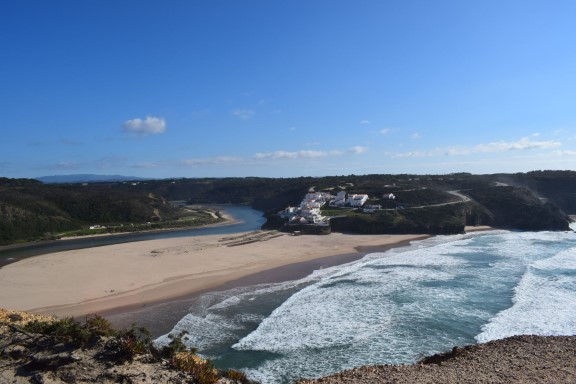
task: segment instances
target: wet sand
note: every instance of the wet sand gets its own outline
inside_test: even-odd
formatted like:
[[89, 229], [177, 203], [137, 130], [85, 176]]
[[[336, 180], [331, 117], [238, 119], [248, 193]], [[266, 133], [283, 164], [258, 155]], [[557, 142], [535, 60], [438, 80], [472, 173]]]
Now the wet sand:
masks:
[[0, 269], [0, 307], [23, 310], [38, 314], [81, 317], [90, 314], [129, 312], [142, 307], [181, 300], [203, 292], [259, 283], [283, 281], [301, 277], [320, 267], [338, 264], [356, 259], [366, 253], [402, 244], [407, 241], [425, 238], [427, 235], [355, 235], [336, 233], [324, 236], [291, 236], [284, 234], [261, 232], [241, 235], [211, 236], [154, 240], [53, 253], [22, 260]]

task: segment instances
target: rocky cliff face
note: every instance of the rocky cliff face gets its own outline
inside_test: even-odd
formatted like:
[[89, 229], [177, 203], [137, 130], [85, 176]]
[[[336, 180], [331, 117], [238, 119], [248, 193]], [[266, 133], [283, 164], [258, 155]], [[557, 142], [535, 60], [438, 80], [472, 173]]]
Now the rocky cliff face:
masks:
[[[221, 372], [213, 368], [210, 362], [199, 357], [192, 351], [181, 351], [167, 354], [152, 348], [132, 330], [122, 331], [112, 331], [105, 319], [95, 317], [83, 324], [68, 319], [60, 320], [0, 309], [0, 383], [25, 384], [33, 384], [128, 383], [157, 384], [162, 383], [235, 384], [250, 384], [242, 373], [233, 371]], [[45, 332], [34, 331], [41, 329]]]
[[456, 347], [450, 352], [425, 358], [418, 363], [411, 365], [390, 365], [368, 366], [355, 369], [324, 378], [301, 381], [297, 384], [385, 384], [418, 384], [422, 383], [431, 384], [496, 383], [517, 384], [542, 383], [576, 383], [576, 336], [516, 336], [509, 338], [461, 348]]
[[482, 224], [491, 225], [495, 227], [515, 229], [520, 230], [569, 230], [570, 218], [555, 205], [549, 202], [545, 199], [537, 196], [532, 192], [526, 188], [509, 186], [487, 186], [489, 187], [478, 188], [467, 191], [465, 193], [486, 210]]

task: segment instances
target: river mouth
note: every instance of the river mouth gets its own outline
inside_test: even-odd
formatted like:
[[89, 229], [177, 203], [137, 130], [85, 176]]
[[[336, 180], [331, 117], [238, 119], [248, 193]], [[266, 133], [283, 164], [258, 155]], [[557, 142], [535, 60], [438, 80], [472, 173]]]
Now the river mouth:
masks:
[[248, 206], [222, 205], [215, 205], [210, 207], [224, 211], [226, 215], [233, 217], [234, 221], [230, 224], [177, 230], [150, 232], [131, 233], [89, 237], [62, 240], [44, 241], [20, 245], [7, 246], [0, 249], [0, 268], [4, 266], [23, 259], [50, 253], [132, 242], [150, 240], [195, 236], [229, 234], [259, 230], [266, 220], [263, 216], [263, 213]]

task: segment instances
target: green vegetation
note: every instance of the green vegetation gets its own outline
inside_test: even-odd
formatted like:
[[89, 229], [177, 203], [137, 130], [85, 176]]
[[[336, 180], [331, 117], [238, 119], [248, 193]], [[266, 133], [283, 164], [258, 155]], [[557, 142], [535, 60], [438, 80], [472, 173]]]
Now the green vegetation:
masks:
[[[208, 212], [187, 210], [173, 205], [163, 198], [150, 192], [127, 190], [120, 184], [72, 185], [45, 185], [33, 180], [21, 179], [16, 180], [0, 178], [0, 244], [40, 240], [51, 240], [66, 236], [73, 236], [192, 227], [223, 221], [221, 217], [216, 217]], [[88, 229], [95, 225], [102, 225], [100, 228]]]
[[393, 210], [384, 210], [369, 214], [358, 212], [350, 212], [343, 217], [338, 217], [331, 220], [331, 227], [335, 231], [375, 234], [401, 234], [405, 233], [428, 234], [446, 234], [459, 233], [463, 232], [464, 228], [465, 204], [463, 204], [415, 209]]
[[[129, 329], [117, 330], [112, 327], [109, 321], [100, 316], [89, 316], [82, 322], [70, 318], [32, 321], [25, 325], [22, 330], [28, 334], [34, 334], [46, 336], [49, 340], [43, 341], [49, 344], [57, 344], [68, 345], [78, 348], [98, 348], [96, 358], [112, 364], [122, 364], [133, 361], [138, 355], [148, 355], [157, 361], [163, 359], [168, 360], [173, 368], [186, 372], [192, 375], [194, 382], [200, 384], [214, 384], [222, 377], [231, 379], [241, 383], [250, 383], [244, 373], [233, 370], [221, 371], [216, 369], [211, 361], [199, 357], [196, 353], [196, 349], [186, 347], [184, 342], [185, 332], [173, 338], [167, 346], [159, 349], [153, 344], [150, 333], [147, 329], [133, 326]], [[12, 328], [18, 330], [17, 326]]]
[[128, 361], [132, 361], [136, 355], [150, 352], [152, 346], [150, 333], [147, 329], [132, 327], [128, 329], [120, 330], [115, 330], [107, 320], [99, 315], [87, 317], [83, 323], [79, 322], [72, 318], [67, 318], [56, 320], [50, 322], [38, 321], [29, 322], [25, 327], [26, 331], [32, 333], [46, 335], [64, 343], [68, 343], [80, 348], [96, 345], [103, 337], [110, 338], [107, 343], [109, 347], [114, 346], [107, 350], [107, 358], [116, 362], [121, 363]]
[[[91, 234], [125, 232], [190, 227], [212, 223], [222, 220], [200, 211], [187, 211], [168, 202], [177, 200], [195, 204], [245, 204], [264, 212], [268, 220], [264, 229], [279, 229], [283, 223], [275, 214], [289, 205], [296, 206], [311, 187], [318, 191], [361, 193], [370, 195], [369, 204], [381, 205], [383, 210], [371, 215], [325, 207], [324, 214], [330, 216], [348, 216], [333, 221], [333, 230], [368, 233], [453, 233], [461, 231], [464, 225], [489, 225], [500, 227], [522, 229], [551, 229], [564, 230], [568, 228], [567, 214], [576, 214], [576, 171], [538, 171], [517, 174], [474, 175], [463, 173], [444, 175], [351, 175], [345, 176], [285, 178], [214, 178], [153, 180], [149, 181], [46, 185], [34, 180], [0, 178], [0, 244]], [[460, 203], [461, 199], [450, 191], [459, 191], [473, 200]], [[107, 228], [89, 230], [88, 227], [96, 223]], [[397, 199], [389, 200], [382, 197], [392, 192]]]

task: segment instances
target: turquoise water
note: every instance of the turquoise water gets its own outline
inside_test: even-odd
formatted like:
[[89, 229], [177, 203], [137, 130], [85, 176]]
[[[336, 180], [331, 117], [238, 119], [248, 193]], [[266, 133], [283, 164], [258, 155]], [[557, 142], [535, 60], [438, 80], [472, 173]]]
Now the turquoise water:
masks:
[[[190, 335], [189, 345], [199, 348], [201, 354], [214, 360], [218, 367], [239, 369], [263, 383], [287, 383], [302, 377], [318, 377], [365, 364], [411, 363], [424, 356], [450, 349], [454, 346], [486, 341], [519, 334], [561, 335], [576, 334], [576, 232], [521, 232], [493, 231], [463, 235], [435, 237], [383, 253], [373, 253], [354, 263], [320, 270], [301, 280], [277, 284], [263, 285], [204, 295], [196, 299], [187, 315], [174, 327], [173, 334], [186, 330]], [[161, 337], [158, 342], [165, 342], [167, 337]]]

